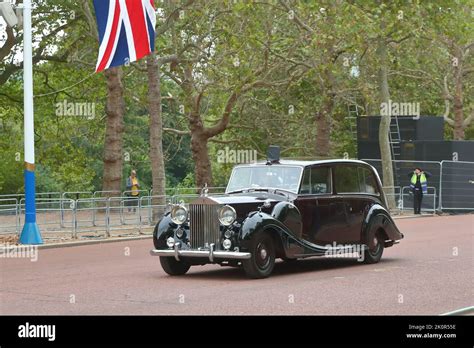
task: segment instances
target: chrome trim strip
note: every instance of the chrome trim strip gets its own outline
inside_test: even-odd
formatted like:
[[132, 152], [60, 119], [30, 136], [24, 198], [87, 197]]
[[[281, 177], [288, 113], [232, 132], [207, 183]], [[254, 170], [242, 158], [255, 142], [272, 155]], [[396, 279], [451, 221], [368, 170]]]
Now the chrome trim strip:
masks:
[[[213, 251], [212, 254], [213, 259], [236, 259], [243, 260], [251, 258], [251, 254], [246, 252], [217, 251]], [[210, 258], [210, 251], [202, 250], [203, 251], [195, 250], [178, 250], [178, 257], [189, 257]], [[165, 250], [154, 249], [150, 251], [150, 255], [154, 256], [175, 257], [175, 250], [171, 249]]]

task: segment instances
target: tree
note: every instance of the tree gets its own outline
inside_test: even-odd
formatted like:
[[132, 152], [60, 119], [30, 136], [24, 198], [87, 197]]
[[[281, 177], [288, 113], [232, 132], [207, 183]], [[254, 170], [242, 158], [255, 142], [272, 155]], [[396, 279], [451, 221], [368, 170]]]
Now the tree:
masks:
[[104, 165], [103, 174], [103, 180], [102, 191], [121, 191], [122, 181], [123, 154], [124, 110], [125, 106], [123, 96], [122, 71], [122, 67], [114, 67], [103, 71], [106, 78], [107, 93], [106, 110], [106, 130], [105, 135], [103, 161]]
[[[283, 82], [272, 81], [273, 73], [282, 67], [271, 59], [267, 49], [255, 38], [266, 37], [254, 5], [241, 3], [227, 5], [215, 0], [203, 6], [192, 6], [186, 11], [185, 18], [172, 31], [171, 41], [173, 45], [172, 51], [176, 53], [176, 64], [164, 73], [181, 87], [183, 101], [182, 108], [187, 118], [188, 130], [173, 130], [179, 133], [189, 133], [191, 137], [191, 147], [195, 168], [196, 186], [212, 185], [212, 167], [209, 155], [208, 144], [211, 139], [223, 133], [229, 125], [234, 108], [241, 97], [250, 91], [259, 88], [272, 86]], [[204, 109], [208, 111], [207, 115], [203, 114]], [[204, 107], [204, 103], [210, 107]]]
[[[471, 104], [465, 105], [465, 89], [472, 90], [472, 83], [469, 83], [468, 77], [474, 73], [473, 55], [474, 45], [472, 34], [474, 27], [473, 21], [467, 18], [472, 17], [472, 7], [466, 4], [456, 3], [452, 3], [450, 7], [445, 6], [443, 7], [428, 8], [424, 11], [431, 20], [430, 23], [436, 22], [436, 25], [428, 26], [425, 32], [429, 38], [439, 44], [441, 50], [447, 53], [441, 61], [444, 67], [438, 67], [437, 71], [444, 71], [444, 76], [437, 76], [438, 84], [441, 88], [445, 106], [444, 119], [449, 126], [453, 127], [454, 140], [465, 140], [465, 129], [474, 121], [474, 105], [471, 98]], [[451, 119], [450, 114], [451, 104], [452, 106], [454, 115]]]

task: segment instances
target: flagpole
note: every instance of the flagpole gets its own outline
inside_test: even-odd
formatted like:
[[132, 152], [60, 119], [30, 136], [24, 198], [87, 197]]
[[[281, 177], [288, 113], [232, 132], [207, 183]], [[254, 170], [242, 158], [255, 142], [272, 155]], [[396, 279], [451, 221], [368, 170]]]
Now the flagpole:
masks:
[[36, 221], [35, 192], [35, 166], [34, 143], [34, 118], [33, 95], [33, 78], [32, 55], [31, 0], [23, 0], [23, 37], [24, 55], [23, 64], [24, 72], [23, 76], [24, 88], [24, 152], [25, 164], [24, 175], [25, 197], [25, 223], [22, 230], [19, 241], [22, 244], [43, 244], [43, 242], [39, 228]]

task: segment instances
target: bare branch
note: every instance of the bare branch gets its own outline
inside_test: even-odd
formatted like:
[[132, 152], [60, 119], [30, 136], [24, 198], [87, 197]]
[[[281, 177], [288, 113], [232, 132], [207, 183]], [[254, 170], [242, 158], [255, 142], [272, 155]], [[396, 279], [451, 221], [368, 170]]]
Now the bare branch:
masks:
[[474, 118], [474, 107], [471, 107], [471, 112], [469, 116], [463, 121], [463, 127], [467, 127], [473, 122]]
[[163, 131], [170, 133], [173, 133], [179, 135], [190, 135], [190, 131], [179, 130], [171, 128], [167, 128], [165, 127], [164, 126]]

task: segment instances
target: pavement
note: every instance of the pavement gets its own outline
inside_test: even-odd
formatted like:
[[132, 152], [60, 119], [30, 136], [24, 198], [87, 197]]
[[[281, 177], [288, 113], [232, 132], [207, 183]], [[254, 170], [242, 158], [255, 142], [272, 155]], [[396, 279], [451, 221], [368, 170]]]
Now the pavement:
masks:
[[312, 258], [289, 264], [278, 262], [271, 277], [263, 280], [248, 280], [243, 270], [216, 265], [194, 266], [185, 276], [171, 277], [165, 274], [159, 263], [159, 258], [150, 256], [148, 251], [153, 247], [150, 238], [63, 248], [38, 249], [36, 255], [24, 253], [23, 257], [0, 257], [0, 314], [68, 315], [79, 314], [101, 315], [106, 314], [235, 314], [368, 315], [441, 314], [472, 306], [474, 302], [474, 255], [473, 251], [474, 215], [460, 215], [400, 219], [395, 222], [406, 237], [401, 243], [385, 250], [381, 263], [365, 266], [354, 259]]

